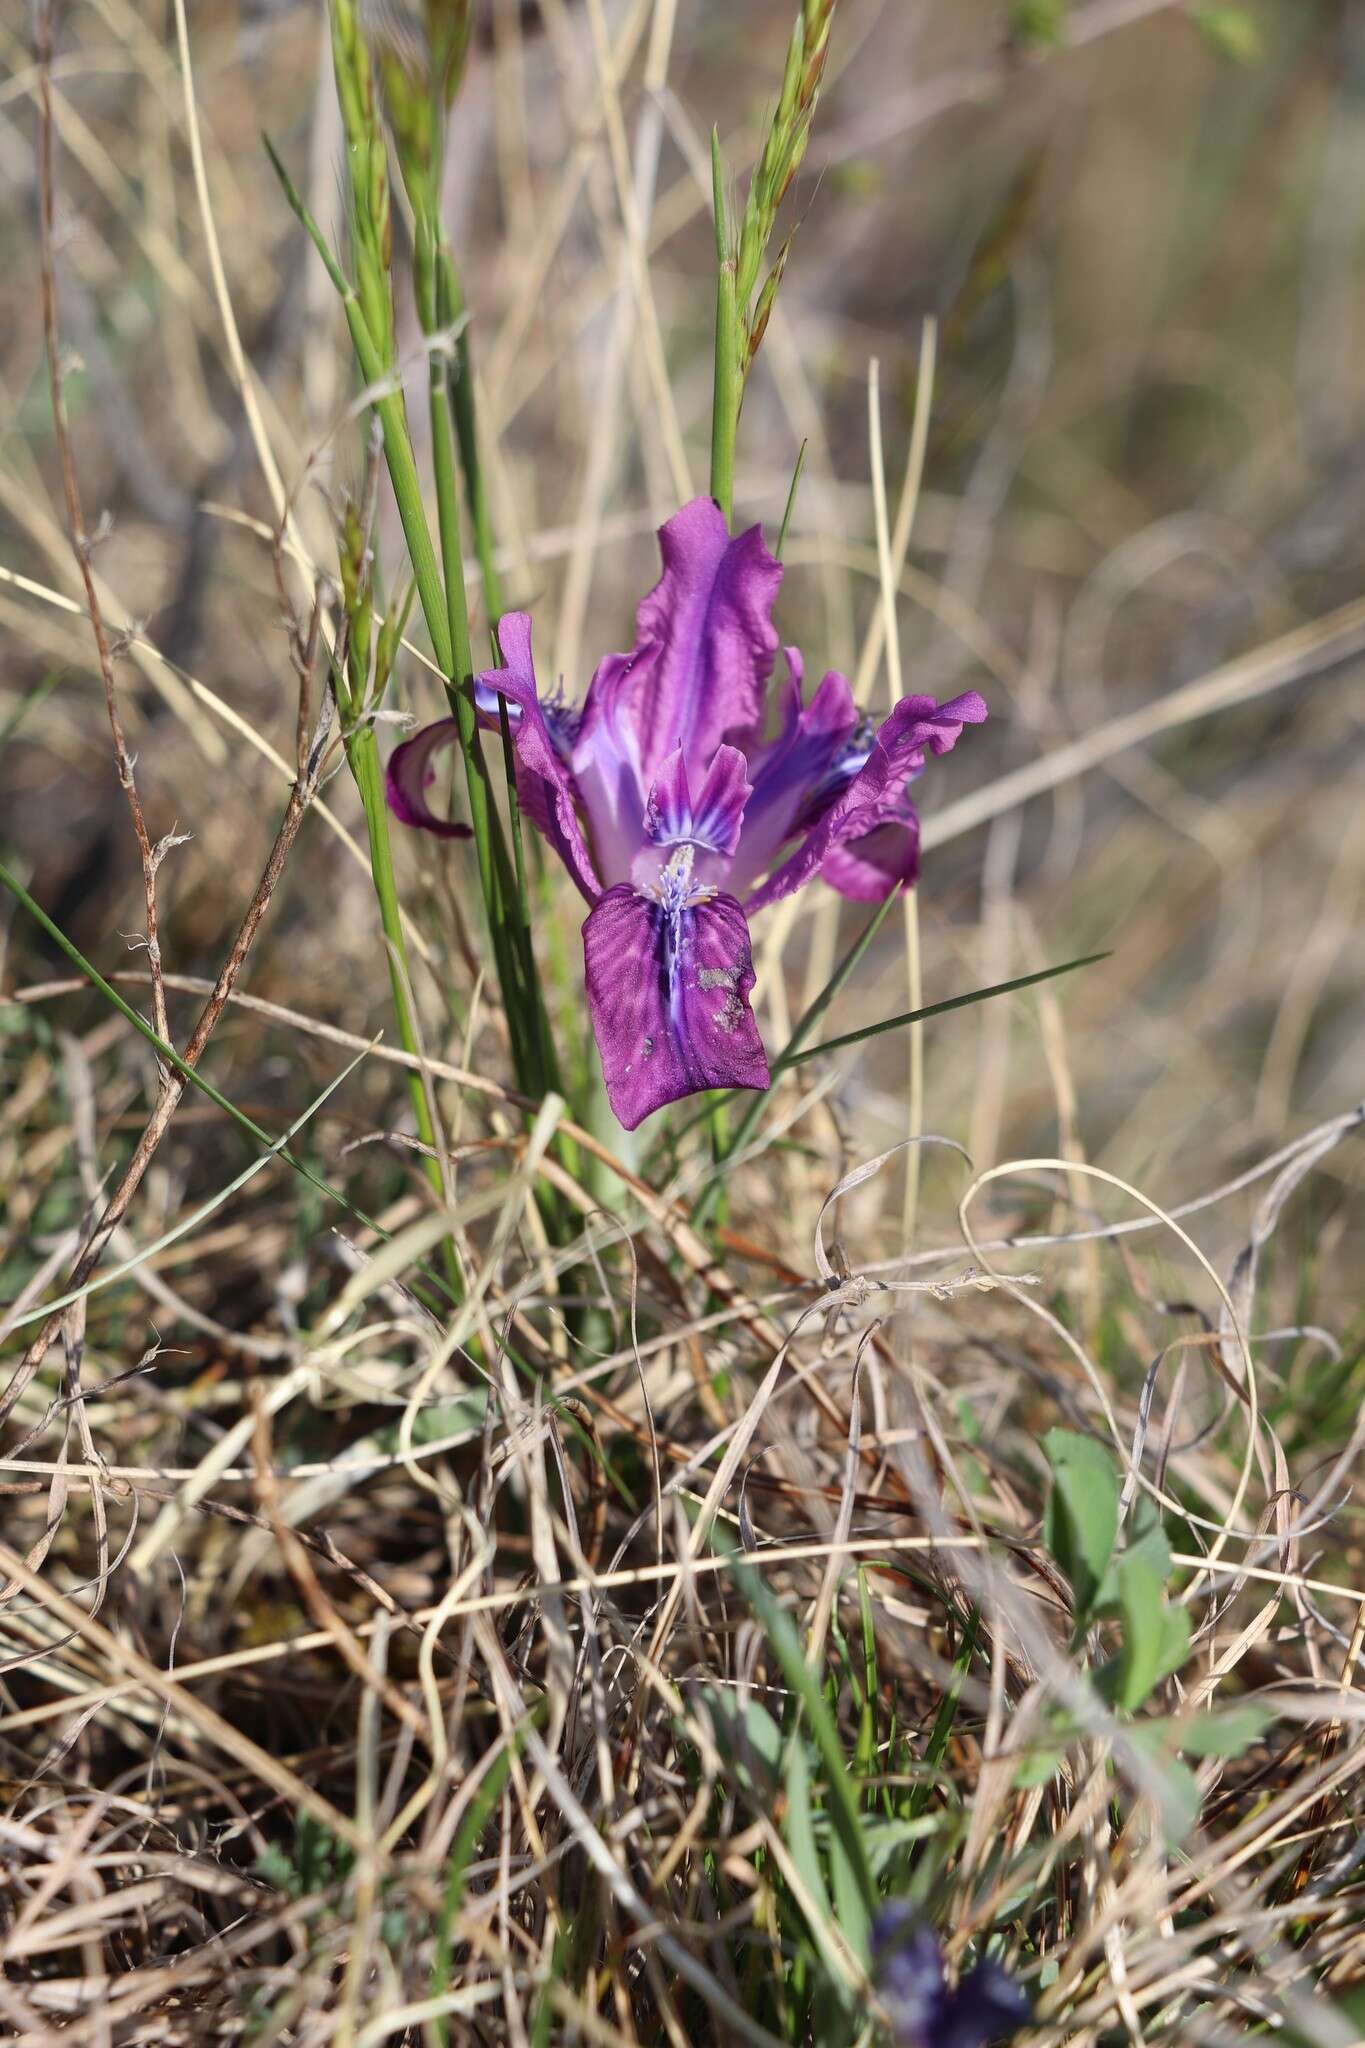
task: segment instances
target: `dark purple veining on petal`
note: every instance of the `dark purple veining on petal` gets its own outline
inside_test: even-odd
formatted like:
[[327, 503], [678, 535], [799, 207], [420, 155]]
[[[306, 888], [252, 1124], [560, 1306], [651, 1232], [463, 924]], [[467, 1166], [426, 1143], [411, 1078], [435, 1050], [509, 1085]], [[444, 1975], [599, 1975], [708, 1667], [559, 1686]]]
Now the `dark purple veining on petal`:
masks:
[[768, 1065], [748, 1001], [754, 978], [747, 923], [736, 900], [720, 893], [691, 891], [680, 864], [652, 893], [624, 885], [609, 889], [583, 925], [587, 992], [611, 1108], [625, 1128], [632, 1129], [657, 1108], [705, 1088], [764, 1088], [769, 1083]]
[[652, 847], [669, 848], [685, 844], [729, 860], [739, 843], [746, 805], [752, 793], [744, 755], [734, 746], [719, 746], [695, 794], [681, 746], [663, 762], [650, 790], [643, 821], [645, 838]]
[[973, 690], [940, 707], [931, 697], [912, 697], [901, 700], [876, 733], [869, 758], [811, 828], [797, 850], [745, 902], [750, 914], [798, 889], [816, 873], [834, 849], [863, 838], [902, 812], [906, 783], [922, 768], [927, 750], [939, 756], [953, 748], [965, 724], [981, 723], [988, 713], [983, 699]]

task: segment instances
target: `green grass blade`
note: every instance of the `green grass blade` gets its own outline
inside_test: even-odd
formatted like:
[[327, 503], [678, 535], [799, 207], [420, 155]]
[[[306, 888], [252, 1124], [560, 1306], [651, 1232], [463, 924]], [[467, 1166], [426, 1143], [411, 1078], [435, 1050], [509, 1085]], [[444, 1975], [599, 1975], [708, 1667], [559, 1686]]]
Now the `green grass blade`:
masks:
[[829, 1806], [831, 1882], [837, 1918], [851, 1950], [865, 1961], [869, 1955], [872, 1922], [876, 1908], [876, 1891], [862, 1835], [857, 1793], [842, 1750], [838, 1727], [819, 1682], [809, 1668], [794, 1623], [759, 1575], [735, 1556], [733, 1568], [738, 1585], [762, 1625], [789, 1687], [799, 1700], [822, 1765]]
[[[980, 1609], [973, 1605], [953, 1667], [954, 1675], [942, 1699], [924, 1754], [923, 1763], [936, 1769], [946, 1752], [958, 1711], [965, 1679], [974, 1656], [979, 1633]], [[912, 1786], [907, 1812], [909, 1820], [918, 1819], [929, 1801], [930, 1787], [928, 1781]]]
[[386, 1239], [390, 1234], [293, 1154], [231, 1102], [178, 1054], [92, 965], [45, 912], [4, 863], [0, 861], [0, 881], [72, 963], [157, 1052], [163, 1062], [220, 1109], [252, 1139], [285, 1162], [308, 1183], [364, 1225]]
[[788, 534], [800, 481], [802, 476], [809, 446], [808, 439], [803, 439], [796, 459], [777, 542], [774, 552], [777, 559], [781, 560]]
[[1084, 956], [1000, 983], [987, 986], [889, 1018], [807, 1048], [785, 1053], [773, 1064], [773, 1075], [811, 1059], [835, 1052], [924, 1020], [1041, 983], [1110, 957], [1107, 951]]

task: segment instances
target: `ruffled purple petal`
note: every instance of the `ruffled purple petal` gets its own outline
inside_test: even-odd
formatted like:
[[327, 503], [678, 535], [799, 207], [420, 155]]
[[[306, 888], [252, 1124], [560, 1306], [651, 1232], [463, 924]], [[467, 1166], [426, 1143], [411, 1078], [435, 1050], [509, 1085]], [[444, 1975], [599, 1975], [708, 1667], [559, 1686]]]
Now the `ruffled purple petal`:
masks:
[[524, 809], [558, 854], [587, 900], [594, 904], [603, 892], [577, 816], [578, 792], [572, 772], [558, 749], [538, 693], [532, 658], [530, 616], [513, 611], [499, 620], [498, 635], [506, 666], [480, 674], [475, 689], [496, 704], [496, 693], [508, 699], [509, 725], [516, 756], [518, 789]]
[[589, 688], [572, 761], [596, 846], [610, 880], [624, 879], [639, 848], [644, 799], [666, 758], [680, 748], [690, 774], [699, 779], [727, 735], [756, 735], [762, 728], [765, 692], [778, 644], [770, 614], [783, 573], [756, 527], [732, 539], [715, 501], [700, 497], [682, 508], [659, 532], [663, 576], [637, 609], [637, 642], [632, 652], [603, 659]]
[[809, 705], [801, 706], [802, 663], [795, 649], [786, 649], [791, 674], [782, 692], [782, 728], [775, 739], [750, 753], [749, 770], [754, 789], [746, 809], [742, 839], [729, 881], [737, 892], [752, 887], [771, 865], [784, 845], [810, 817], [813, 801], [837, 792], [840, 769], [847, 765], [846, 781], [863, 764], [861, 759], [848, 765], [849, 749], [855, 744], [862, 725], [846, 678], [832, 671], [822, 679]]
[[941, 756], [955, 745], [964, 725], [981, 723], [987, 715], [987, 706], [978, 692], [969, 691], [940, 707], [929, 697], [903, 698], [877, 731], [867, 761], [813, 824], [796, 850], [745, 902], [749, 914], [797, 890], [824, 865], [832, 851], [865, 837], [903, 812], [905, 783], [923, 767], [926, 751]]
[[651, 845], [662, 848], [691, 843], [699, 849], [729, 858], [739, 843], [746, 805], [752, 793], [744, 755], [734, 746], [723, 745], [717, 749], [698, 794], [693, 797], [683, 750], [679, 746], [663, 763], [652, 784], [646, 806], [644, 830]]
[[[570, 765], [580, 717], [579, 711], [558, 692], [554, 696], [540, 698], [540, 706], [551, 745], [565, 767]], [[500, 733], [503, 693], [481, 674], [474, 681], [473, 691], [479, 724], [486, 730]], [[522, 715], [520, 705], [508, 702], [508, 731], [515, 736]], [[488, 675], [496, 676], [497, 671], [489, 671]]]
[[919, 867], [919, 821], [912, 804], [906, 798], [896, 819], [880, 825], [861, 838], [832, 847], [820, 869], [820, 879], [850, 900], [877, 903], [899, 888], [908, 888], [916, 881]]
[[675, 911], [656, 898], [625, 885], [608, 889], [583, 926], [587, 994], [611, 1108], [625, 1129], [634, 1129], [652, 1110], [707, 1088], [766, 1088], [769, 1078], [768, 1064], [748, 1000], [755, 979], [746, 918], [737, 900], [724, 894], [706, 895]]
[[394, 750], [386, 767], [386, 792], [389, 808], [402, 823], [447, 838], [467, 838], [472, 835], [468, 825], [439, 816], [431, 810], [425, 794], [436, 778], [435, 756], [458, 743], [458, 728], [453, 717], [431, 723]]

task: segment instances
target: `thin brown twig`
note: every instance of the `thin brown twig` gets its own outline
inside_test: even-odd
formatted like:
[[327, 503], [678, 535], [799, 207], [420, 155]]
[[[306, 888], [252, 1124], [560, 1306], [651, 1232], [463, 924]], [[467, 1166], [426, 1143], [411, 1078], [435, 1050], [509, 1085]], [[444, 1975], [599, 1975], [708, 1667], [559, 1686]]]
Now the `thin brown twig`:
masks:
[[[266, 912], [307, 809], [317, 791], [332, 721], [332, 695], [324, 692], [318, 721], [302, 772], [293, 787], [269, 857], [220, 972], [183, 1053], [183, 1066], [195, 1069], [229, 999]], [[69, 1276], [64, 1293], [83, 1286], [98, 1263], [110, 1239], [124, 1217], [188, 1085], [182, 1071], [167, 1076], [134, 1152]], [[38, 1369], [61, 1328], [65, 1310], [55, 1310], [40, 1327], [0, 1402], [0, 1422], [4, 1421]]]
[[261, 1510], [268, 1521], [284, 1563], [315, 1627], [328, 1633], [343, 1662], [362, 1685], [378, 1693], [395, 1717], [403, 1722], [419, 1740], [430, 1747], [433, 1735], [425, 1717], [393, 1681], [377, 1669], [322, 1587], [304, 1544], [282, 1513], [278, 1481], [275, 1476], [269, 1412], [264, 1400], [257, 1398], [252, 1445], [255, 1459], [254, 1487]]
[[[67, 413], [58, 314], [55, 257], [55, 127], [51, 90], [52, 38], [52, 0], [41, 0], [36, 18], [36, 55], [39, 96], [38, 158], [40, 289], [55, 442], [59, 459], [72, 548], [81, 573], [114, 747], [116, 770], [127, 801], [138, 848], [142, 874], [153, 1022], [160, 1039], [170, 1042], [161, 964], [156, 884], [157, 868], [175, 840], [172, 834], [153, 844], [147, 826], [118, 707], [114, 673], [114, 655], [103, 617], [92, 567], [93, 542], [86, 528]], [[159, 1084], [163, 1097], [170, 1085], [170, 1076], [162, 1069]]]

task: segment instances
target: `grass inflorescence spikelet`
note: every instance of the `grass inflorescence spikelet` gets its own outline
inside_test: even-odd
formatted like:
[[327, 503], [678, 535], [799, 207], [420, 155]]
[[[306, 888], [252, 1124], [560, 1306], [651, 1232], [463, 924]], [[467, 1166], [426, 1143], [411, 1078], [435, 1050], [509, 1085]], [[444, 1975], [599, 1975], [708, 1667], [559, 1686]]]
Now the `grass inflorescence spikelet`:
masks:
[[728, 514], [733, 496], [734, 443], [745, 383], [765, 335], [790, 252], [795, 228], [787, 232], [765, 277], [763, 267], [782, 206], [805, 157], [826, 64], [836, 0], [804, 0], [789, 37], [780, 89], [751, 178], [739, 227], [732, 233], [725, 220], [723, 177], [718, 141], [713, 141], [713, 177], [719, 277], [717, 306], [715, 383], [713, 398], [712, 491]]
[[755, 301], [762, 266], [780, 210], [806, 154], [826, 63], [836, 0], [805, 0], [790, 36], [780, 92], [751, 181], [738, 237], [737, 254], [737, 292], [742, 322], [742, 372], [746, 374], [760, 345], [790, 247], [791, 234], [786, 237]]

